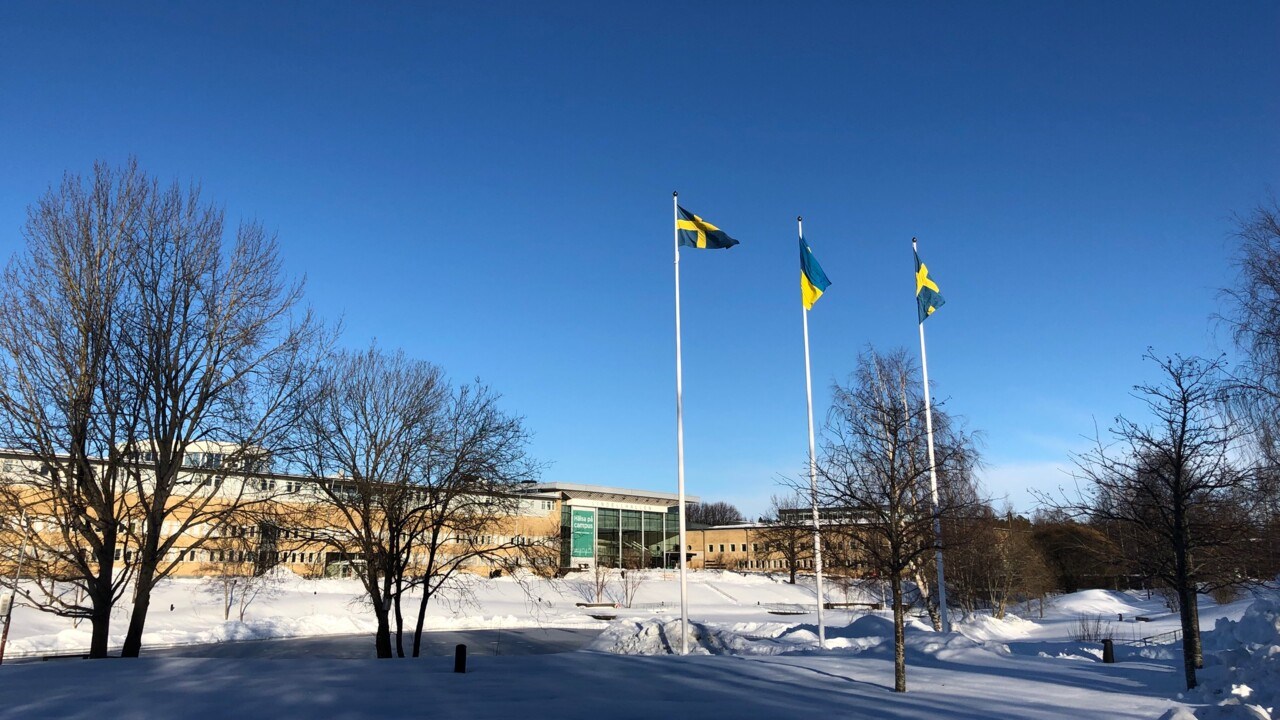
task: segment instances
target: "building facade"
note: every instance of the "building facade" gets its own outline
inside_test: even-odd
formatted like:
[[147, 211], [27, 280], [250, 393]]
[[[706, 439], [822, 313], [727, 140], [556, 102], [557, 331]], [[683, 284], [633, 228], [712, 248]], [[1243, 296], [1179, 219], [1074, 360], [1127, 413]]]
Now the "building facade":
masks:
[[[363, 557], [334, 547], [327, 531], [341, 518], [324, 510], [319, 483], [340, 489], [343, 480], [244, 470], [226, 465], [215, 447], [199, 448], [189, 456], [184, 483], [216, 501], [274, 505], [277, 511], [228, 516], [215, 527], [207, 523], [189, 523], [184, 511], [177, 508], [166, 524], [163, 535], [178, 537], [164, 556], [175, 577], [260, 571], [281, 565], [304, 577], [346, 574], [359, 567]], [[592, 568], [677, 568], [680, 560], [678, 501], [676, 494], [596, 485], [551, 482], [523, 484], [506, 497], [508, 511], [499, 520], [467, 537], [451, 538], [460, 545], [502, 548], [492, 559], [479, 558], [466, 569], [482, 573], [518, 565], [541, 554], [540, 568], [569, 572]], [[803, 570], [812, 562], [782, 553], [766, 538], [768, 526], [749, 523], [728, 526], [687, 528], [684, 552], [690, 569], [720, 569], [754, 572], [785, 572], [793, 561]], [[0, 481], [8, 487], [29, 485], [32, 509], [44, 503], [38, 490], [46, 469], [25, 454], [0, 451]], [[135, 550], [124, 540], [114, 553], [117, 560], [129, 563]], [[39, 533], [55, 531], [38, 523], [28, 523], [31, 531]], [[687, 496], [689, 504], [700, 498]]]

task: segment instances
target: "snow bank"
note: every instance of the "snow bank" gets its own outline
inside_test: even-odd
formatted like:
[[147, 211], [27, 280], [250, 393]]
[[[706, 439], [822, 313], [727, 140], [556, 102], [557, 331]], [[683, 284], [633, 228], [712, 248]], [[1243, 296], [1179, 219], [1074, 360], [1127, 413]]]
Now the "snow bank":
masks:
[[983, 642], [997, 640], [1007, 640], [1026, 637], [1039, 626], [1035, 623], [1021, 618], [1008, 612], [1003, 619], [998, 619], [989, 614], [975, 613], [966, 616], [958, 622], [954, 623], [954, 629], [974, 641]]
[[1097, 615], [1116, 616], [1120, 614], [1131, 615], [1144, 613], [1143, 609], [1133, 603], [1133, 598], [1121, 592], [1107, 590], [1095, 589], [1082, 591], [1062, 596], [1054, 600], [1052, 606], [1057, 612], [1071, 616], [1086, 615]]
[[[817, 643], [817, 636], [813, 632], [791, 626], [782, 628], [766, 627], [764, 636], [751, 634], [746, 629], [709, 623], [689, 622], [690, 654], [705, 655], [775, 655], [797, 649], [808, 649]], [[681, 621], [652, 618], [641, 620], [619, 620], [612, 623], [587, 649], [595, 651], [626, 655], [655, 655], [676, 654], [680, 652]], [[760, 626], [759, 622], [741, 625]]]
[[[785, 654], [821, 652], [815, 626], [810, 624], [765, 623], [721, 623], [689, 622], [690, 654], [708, 655], [768, 656]], [[626, 655], [661, 655], [678, 653], [680, 648], [680, 620], [650, 618], [616, 620], [586, 649], [594, 651]], [[887, 617], [869, 614], [857, 618], [847, 625], [826, 628], [827, 651], [839, 653], [859, 653], [884, 646], [892, 648], [894, 623]], [[959, 651], [982, 649], [999, 654], [1008, 655], [1008, 646], [975, 641], [959, 633], [942, 634], [934, 632], [930, 626], [911, 619], [905, 626], [907, 650], [914, 654], [947, 659]]]
[[[1280, 601], [1272, 598], [1255, 600], [1245, 611], [1240, 620], [1218, 619], [1214, 630], [1203, 635], [1204, 667], [1198, 674], [1199, 687], [1190, 694], [1191, 699], [1213, 704], [1196, 710], [1193, 716], [1201, 720], [1237, 719], [1270, 720], [1280, 707]], [[1191, 715], [1179, 717], [1169, 716], [1168, 720], [1187, 720]]]

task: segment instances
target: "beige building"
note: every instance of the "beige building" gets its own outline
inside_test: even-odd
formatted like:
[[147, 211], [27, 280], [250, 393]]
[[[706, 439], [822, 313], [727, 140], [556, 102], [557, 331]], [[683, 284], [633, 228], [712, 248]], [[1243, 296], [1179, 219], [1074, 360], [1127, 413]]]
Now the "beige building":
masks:
[[[240, 470], [217, 445], [200, 445], [188, 454], [182, 484], [188, 494], [166, 522], [160, 537], [178, 536], [165, 557], [176, 577], [248, 572], [279, 564], [302, 576], [344, 575], [363, 559], [357, 554], [342, 552], [332, 538], [338, 514], [322, 502], [321, 481], [340, 491], [342, 480]], [[446, 539], [460, 544], [504, 548], [504, 562], [477, 560], [468, 568], [481, 573], [542, 555], [547, 565], [570, 571], [593, 567], [675, 568], [679, 562], [678, 498], [671, 493], [593, 485], [551, 482], [526, 484], [504, 497], [506, 510], [501, 518], [466, 537]], [[767, 525], [749, 523], [725, 526], [688, 528], [684, 548], [689, 569], [722, 569], [747, 572], [787, 572], [787, 555], [766, 540]], [[48, 471], [26, 454], [0, 451], [0, 481], [9, 488], [27, 486], [23, 499], [37, 519], [49, 504], [38, 489]], [[220, 523], [192, 522], [188, 507], [212, 508], [246, 502], [255, 511], [223, 516]], [[114, 552], [117, 560], [131, 562], [135, 549], [128, 544], [128, 532]], [[36, 533], [54, 534], [53, 523], [34, 520], [29, 528]], [[799, 570], [811, 569], [810, 553], [795, 557]]]

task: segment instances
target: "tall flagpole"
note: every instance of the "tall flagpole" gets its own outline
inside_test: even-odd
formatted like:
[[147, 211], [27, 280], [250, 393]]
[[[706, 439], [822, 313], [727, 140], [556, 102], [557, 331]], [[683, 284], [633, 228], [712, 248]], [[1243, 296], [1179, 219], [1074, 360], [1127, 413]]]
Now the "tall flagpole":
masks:
[[[928, 375], [924, 325], [923, 319], [918, 321], [920, 338], [924, 397], [926, 405], [926, 419], [927, 441], [930, 469], [930, 479], [933, 525], [936, 547], [936, 560], [938, 580], [938, 601], [942, 632], [950, 632], [950, 627], [947, 606], [941, 534], [940, 516], [932, 419], [932, 413]], [[916, 238], [912, 238], [913, 251], [916, 251]]]
[[678, 483], [679, 549], [679, 570], [681, 621], [681, 655], [688, 655], [688, 612], [686, 570], [686, 516], [682, 406], [682, 365], [681, 354], [679, 248], [678, 209], [678, 192], [673, 192], [673, 233], [675, 290], [676, 389]]
[[[809, 464], [809, 473], [812, 507], [813, 527], [814, 560], [817, 601], [817, 623], [820, 648], [826, 649], [823, 613], [824, 598], [822, 576], [823, 567], [822, 561], [816, 464], [815, 442], [813, 414], [808, 323], [808, 309], [801, 303], [804, 333], [806, 394], [807, 400]], [[802, 217], [798, 215], [797, 220], [799, 237], [803, 238]]]

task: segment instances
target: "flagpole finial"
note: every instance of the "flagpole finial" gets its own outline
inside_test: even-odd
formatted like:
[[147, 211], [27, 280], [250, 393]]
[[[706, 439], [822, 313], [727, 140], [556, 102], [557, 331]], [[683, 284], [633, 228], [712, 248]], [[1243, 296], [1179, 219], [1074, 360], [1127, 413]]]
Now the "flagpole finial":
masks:
[[673, 191], [673, 197], [678, 197], [678, 193], [677, 191]]
[[802, 222], [803, 219], [802, 216], [797, 216], [797, 220], [798, 222]]

